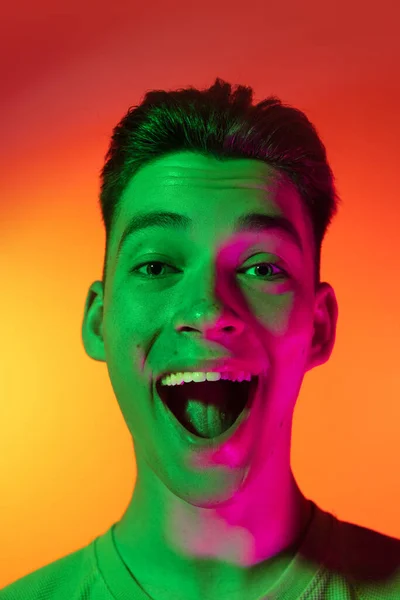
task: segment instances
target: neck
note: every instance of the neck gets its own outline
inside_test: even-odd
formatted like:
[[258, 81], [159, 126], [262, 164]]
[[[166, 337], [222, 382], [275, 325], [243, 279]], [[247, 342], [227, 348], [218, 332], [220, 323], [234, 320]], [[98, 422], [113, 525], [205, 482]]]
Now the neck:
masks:
[[[173, 494], [154, 473], [136, 450], [138, 470], [138, 476], [133, 496], [127, 510], [115, 530], [117, 545], [128, 567], [141, 584], [153, 585], [157, 581], [176, 579], [178, 588], [182, 589], [182, 574], [187, 577], [186, 598], [196, 597], [196, 585], [204, 584], [205, 573], [210, 585], [208, 598], [217, 597], [222, 588], [216, 582], [229, 582], [238, 589], [249, 589], [249, 575], [259, 582], [262, 576], [262, 585], [278, 577], [292, 559], [302, 541], [311, 517], [312, 505], [302, 494], [293, 476], [289, 463], [284, 461], [281, 453], [278, 458], [266, 460], [258, 474], [235, 494], [232, 500], [214, 508], [206, 508], [195, 506]], [[193, 595], [187, 592], [193, 582]]]

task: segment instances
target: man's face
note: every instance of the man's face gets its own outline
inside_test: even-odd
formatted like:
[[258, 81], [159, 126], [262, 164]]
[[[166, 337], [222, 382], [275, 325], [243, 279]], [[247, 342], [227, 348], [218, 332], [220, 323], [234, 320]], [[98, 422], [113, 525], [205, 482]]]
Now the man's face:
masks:
[[[282, 424], [290, 422], [305, 371], [328, 360], [333, 345], [336, 320], [334, 294], [330, 287], [314, 291], [314, 249], [311, 223], [295, 187], [286, 180], [279, 180], [275, 171], [263, 162], [249, 159], [224, 161], [191, 153], [175, 153], [145, 166], [130, 181], [121, 200], [121, 210], [112, 232], [105, 295], [100, 294], [89, 310], [97, 313], [101, 323], [97, 350], [87, 351], [94, 359], [106, 361], [112, 385], [135, 446], [150, 467], [175, 495], [201, 503], [210, 498], [227, 499], [242, 482], [260, 452], [278, 444]], [[195, 365], [195, 360], [225, 356], [245, 361], [261, 372], [257, 416], [249, 418], [241, 437], [226, 441], [224, 457], [231, 456], [229, 466], [222, 457], [217, 470], [214, 449], [201, 447], [179, 436], [156, 391], [155, 378], [172, 364]], [[120, 249], [120, 241], [133, 216], [150, 211], [169, 211], [188, 217], [192, 223], [187, 229], [147, 228], [128, 236]], [[297, 232], [301, 247], [286, 233], [279, 230], [234, 232], [237, 218], [249, 213], [287, 217]], [[317, 318], [320, 322], [321, 344], [315, 338]]]

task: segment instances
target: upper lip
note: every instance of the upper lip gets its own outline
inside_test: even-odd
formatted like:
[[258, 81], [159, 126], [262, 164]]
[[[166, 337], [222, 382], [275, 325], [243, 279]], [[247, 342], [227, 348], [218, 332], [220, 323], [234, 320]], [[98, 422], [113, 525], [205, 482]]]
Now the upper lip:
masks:
[[243, 371], [250, 372], [254, 376], [259, 376], [262, 370], [254, 366], [254, 361], [251, 363], [241, 360], [233, 359], [227, 359], [199, 360], [194, 361], [190, 364], [175, 363], [171, 364], [156, 376], [156, 382], [160, 381], [164, 376], [172, 373], [185, 372], [199, 372], [216, 371], [220, 372], [229, 371]]

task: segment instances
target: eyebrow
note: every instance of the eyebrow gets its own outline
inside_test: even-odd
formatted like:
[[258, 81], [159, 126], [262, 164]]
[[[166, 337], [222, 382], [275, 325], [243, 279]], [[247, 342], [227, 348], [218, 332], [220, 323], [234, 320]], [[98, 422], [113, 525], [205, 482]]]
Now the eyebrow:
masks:
[[[193, 220], [187, 216], [179, 213], [152, 211], [153, 212], [139, 213], [131, 218], [121, 237], [117, 252], [117, 260], [121, 252], [122, 248], [127, 239], [134, 234], [147, 228], [151, 228], [158, 227], [163, 229], [188, 230], [193, 224]], [[239, 217], [235, 223], [234, 232], [252, 232], [250, 231], [263, 232], [278, 231], [283, 232], [292, 240], [302, 253], [304, 251], [299, 233], [290, 220], [283, 216], [275, 215], [269, 215], [261, 213], [247, 213]]]

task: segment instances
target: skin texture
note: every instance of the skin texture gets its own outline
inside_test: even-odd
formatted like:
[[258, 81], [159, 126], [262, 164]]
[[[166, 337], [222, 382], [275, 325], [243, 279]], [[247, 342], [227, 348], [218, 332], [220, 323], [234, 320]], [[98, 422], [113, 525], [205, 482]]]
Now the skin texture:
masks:
[[[314, 289], [314, 246], [311, 223], [295, 186], [263, 162], [249, 159], [225, 161], [181, 151], [162, 158], [142, 168], [130, 181], [121, 200], [121, 210], [112, 233], [105, 291], [101, 281], [93, 282], [88, 291], [82, 328], [83, 343], [89, 358], [106, 362], [114, 392], [134, 442], [137, 465], [137, 479], [132, 499], [115, 532], [117, 546], [129, 570], [148, 594], [156, 600], [254, 599], [278, 578], [297, 550], [311, 518], [311, 505], [299, 489], [290, 468], [290, 446], [293, 413], [305, 372], [328, 361], [334, 345], [338, 312], [334, 290], [327, 282]], [[225, 356], [247, 360], [262, 372], [257, 404], [239, 435], [233, 435], [221, 446], [202, 448], [178, 437], [168, 419], [162, 420], [160, 403], [154, 392], [154, 379], [174, 361]], [[117, 261], [117, 247], [130, 218], [138, 212], [157, 209], [178, 212], [193, 218], [193, 227], [185, 231], [148, 229], [129, 237]], [[280, 232], [233, 233], [236, 217], [251, 212], [287, 216], [295, 226], [303, 244], [303, 253]], [[145, 262], [161, 261], [162, 265], [138, 266]], [[254, 268], [259, 263], [273, 263], [273, 267]], [[142, 275], [132, 272], [136, 266]]]

